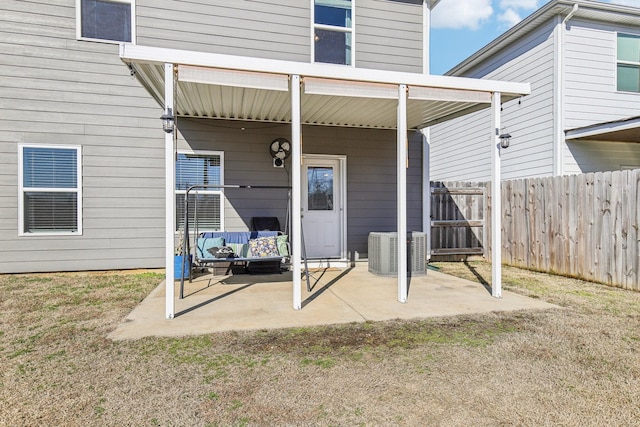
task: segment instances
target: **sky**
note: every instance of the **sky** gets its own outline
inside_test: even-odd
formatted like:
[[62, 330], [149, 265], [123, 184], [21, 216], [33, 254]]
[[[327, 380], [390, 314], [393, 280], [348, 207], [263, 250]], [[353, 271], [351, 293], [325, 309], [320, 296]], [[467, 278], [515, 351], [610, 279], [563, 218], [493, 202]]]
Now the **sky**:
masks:
[[[443, 74], [483, 47], [549, 1], [545, 0], [441, 0], [432, 12], [431, 19], [431, 40], [430, 45], [431, 53], [430, 62], [431, 74]], [[632, 6], [640, 8], [640, 0], [602, 0], [602, 2]]]

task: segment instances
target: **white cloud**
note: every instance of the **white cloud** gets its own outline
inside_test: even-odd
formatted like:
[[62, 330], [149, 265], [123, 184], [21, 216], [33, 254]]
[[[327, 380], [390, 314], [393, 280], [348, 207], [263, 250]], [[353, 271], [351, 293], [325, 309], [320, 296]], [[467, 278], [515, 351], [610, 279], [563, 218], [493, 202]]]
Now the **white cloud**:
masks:
[[501, 9], [514, 10], [516, 9], [533, 10], [538, 8], [538, 0], [501, 0], [500, 5]]
[[508, 8], [498, 15], [497, 20], [504, 23], [507, 28], [510, 28], [520, 22], [522, 19], [518, 13], [514, 9]]
[[490, 18], [493, 13], [493, 9], [491, 5], [491, 0], [442, 0], [438, 6], [433, 10], [431, 23], [433, 28], [446, 28], [459, 29], [464, 28], [473, 29], [477, 29], [486, 21]]
[[610, 0], [609, 3], [623, 5], [629, 6], [636, 7], [640, 8], [640, 0]]

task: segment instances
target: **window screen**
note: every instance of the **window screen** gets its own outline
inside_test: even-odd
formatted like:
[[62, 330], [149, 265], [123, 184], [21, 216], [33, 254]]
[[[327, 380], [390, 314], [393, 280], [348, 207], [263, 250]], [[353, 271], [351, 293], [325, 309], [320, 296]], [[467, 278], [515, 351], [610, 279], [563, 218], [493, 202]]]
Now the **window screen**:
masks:
[[132, 42], [132, 4], [128, 2], [119, 2], [100, 0], [81, 0], [81, 37], [124, 42]]

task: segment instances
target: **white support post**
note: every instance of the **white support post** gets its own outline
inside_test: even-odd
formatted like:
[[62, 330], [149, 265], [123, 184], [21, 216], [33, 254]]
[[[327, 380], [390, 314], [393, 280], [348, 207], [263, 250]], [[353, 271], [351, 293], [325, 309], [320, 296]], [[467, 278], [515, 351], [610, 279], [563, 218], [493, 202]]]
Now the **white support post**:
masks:
[[420, 130], [422, 137], [422, 169], [423, 173], [422, 180], [423, 184], [422, 195], [422, 207], [423, 211], [422, 218], [422, 231], [426, 233], [426, 257], [427, 261], [430, 260], [431, 254], [431, 198], [430, 175], [430, 128], [424, 128]]
[[293, 309], [298, 310], [302, 309], [301, 292], [302, 281], [301, 274], [301, 179], [301, 161], [302, 157], [301, 146], [301, 110], [300, 75], [291, 75], [291, 107], [292, 111], [291, 132], [292, 149], [291, 153], [292, 193], [292, 212], [291, 219], [292, 243], [293, 281]]
[[407, 85], [401, 83], [398, 87], [397, 131], [397, 222], [398, 244], [398, 301], [406, 304], [408, 291], [407, 263], [407, 183], [406, 170], [408, 166], [407, 127]]
[[501, 93], [495, 92], [492, 97], [491, 114], [492, 119], [491, 140], [492, 177], [491, 184], [491, 241], [492, 263], [492, 296], [500, 299], [502, 295], [501, 256], [501, 216], [502, 212], [501, 203], [501, 167], [500, 150], [501, 116], [500, 112], [501, 106]]
[[[175, 242], [175, 151], [174, 147], [176, 130], [174, 129], [171, 133], [165, 133], [165, 233], [165, 266], [166, 276], [165, 280], [166, 290], [166, 319], [173, 319], [175, 314], [174, 248]], [[165, 96], [164, 109], [165, 113], [169, 111], [175, 112], [174, 103], [175, 84], [174, 77], [174, 65], [170, 63], [164, 63], [165, 91]]]

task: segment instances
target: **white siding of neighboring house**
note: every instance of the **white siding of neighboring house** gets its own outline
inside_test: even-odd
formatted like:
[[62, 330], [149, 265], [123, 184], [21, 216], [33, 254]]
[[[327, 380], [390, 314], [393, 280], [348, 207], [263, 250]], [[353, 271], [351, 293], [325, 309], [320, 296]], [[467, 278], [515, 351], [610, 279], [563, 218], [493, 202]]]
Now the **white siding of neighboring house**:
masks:
[[[502, 179], [553, 174], [553, 111], [554, 27], [553, 22], [548, 22], [536, 31], [464, 75], [470, 77], [531, 83], [531, 95], [522, 98], [520, 105], [517, 100], [503, 104], [502, 124], [512, 136], [511, 147], [502, 151]], [[480, 181], [489, 180], [491, 176], [491, 130], [489, 109], [431, 127], [431, 180], [457, 180]]]
[[[572, 129], [640, 115], [640, 93], [617, 92], [616, 87], [616, 54], [617, 32], [640, 35], [640, 28], [618, 27], [606, 24], [572, 20], [570, 28], [566, 33], [565, 62], [565, 129]], [[568, 174], [620, 169], [621, 166], [640, 166], [640, 145], [602, 142], [568, 142], [564, 151], [564, 173]]]
[[[158, 118], [162, 110], [130, 74], [118, 57], [118, 45], [76, 40], [76, 0], [37, 0], [27, 1], [3, 0], [0, 16], [0, 168], [0, 273], [20, 272], [110, 269], [164, 266], [164, 246], [163, 135]], [[83, 236], [18, 236], [18, 148], [19, 144], [58, 144], [82, 146]]]

